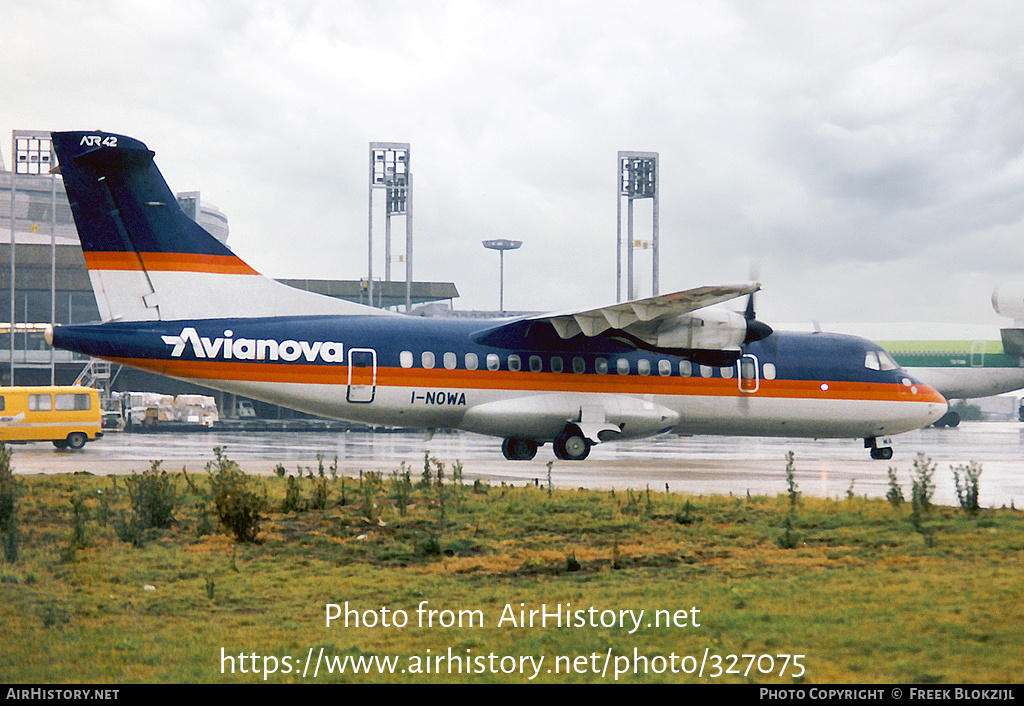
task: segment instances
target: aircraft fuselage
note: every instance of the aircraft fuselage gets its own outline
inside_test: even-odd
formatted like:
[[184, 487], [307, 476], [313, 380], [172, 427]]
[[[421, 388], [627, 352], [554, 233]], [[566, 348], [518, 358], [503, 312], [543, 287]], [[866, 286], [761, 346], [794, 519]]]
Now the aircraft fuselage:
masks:
[[550, 442], [568, 423], [594, 424], [594, 434], [626, 439], [661, 433], [849, 437], [876, 437], [920, 428], [945, 411], [945, 400], [897, 370], [876, 370], [864, 361], [877, 347], [865, 339], [837, 334], [775, 332], [767, 339], [749, 344], [735, 365], [704, 366], [681, 357], [633, 349], [607, 339], [585, 337], [564, 341], [542, 327], [532, 332], [529, 341], [505, 341], [501, 347], [477, 344], [473, 338], [495, 326], [495, 321], [347, 315], [129, 322], [57, 327], [52, 334], [56, 346], [322, 416], [384, 426], [461, 429], [502, 437], [522, 437]]

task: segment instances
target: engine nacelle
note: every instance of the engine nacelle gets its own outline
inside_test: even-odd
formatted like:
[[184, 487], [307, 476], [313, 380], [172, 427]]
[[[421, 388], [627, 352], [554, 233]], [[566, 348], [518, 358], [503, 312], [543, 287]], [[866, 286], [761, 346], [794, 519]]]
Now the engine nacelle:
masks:
[[747, 337], [747, 321], [742, 314], [723, 309], [708, 309], [680, 316], [662, 324], [654, 333], [652, 342], [657, 348], [672, 349], [737, 350]]
[[1012, 282], [1001, 284], [994, 289], [992, 296], [992, 304], [995, 311], [1001, 315], [1013, 319], [1018, 327], [1024, 326], [1024, 282]]

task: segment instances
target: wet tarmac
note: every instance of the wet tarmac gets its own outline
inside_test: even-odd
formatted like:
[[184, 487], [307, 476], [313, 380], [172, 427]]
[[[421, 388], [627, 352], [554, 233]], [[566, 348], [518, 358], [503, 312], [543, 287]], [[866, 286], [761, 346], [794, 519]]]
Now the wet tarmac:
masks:
[[111, 433], [79, 452], [58, 452], [49, 444], [15, 445], [13, 463], [17, 474], [87, 471], [97, 474], [141, 472], [149, 468], [151, 460], [161, 460], [163, 469], [201, 472], [213, 456], [213, 447], [221, 447], [249, 473], [272, 473], [279, 463], [289, 472], [317, 470], [319, 453], [327, 467], [337, 459], [339, 472], [352, 476], [362, 469], [391, 473], [405, 462], [415, 475], [421, 473], [425, 452], [448, 465], [460, 460], [467, 482], [478, 478], [493, 483], [547, 483], [547, 462], [553, 460], [552, 482], [558, 487], [670, 490], [695, 494], [785, 494], [785, 458], [788, 451], [795, 452], [796, 480], [800, 493], [822, 497], [845, 497], [850, 488], [858, 496], [884, 497], [889, 487], [887, 470], [894, 466], [905, 496], [909, 498], [913, 463], [918, 453], [923, 453], [936, 464], [934, 502], [956, 506], [957, 497], [951, 468], [973, 461], [981, 464], [980, 501], [983, 506], [1024, 506], [1024, 424], [1010, 422], [963, 423], [956, 429], [926, 429], [891, 438], [896, 453], [891, 461], [872, 461], [860, 440], [761, 439], [757, 438], [664, 436], [641, 441], [596, 445], [585, 462], [555, 461], [549, 445], [541, 448], [533, 462], [508, 462], [502, 456], [498, 439], [465, 433], [438, 433], [428, 440], [421, 434], [378, 432], [227, 432], [143, 434]]

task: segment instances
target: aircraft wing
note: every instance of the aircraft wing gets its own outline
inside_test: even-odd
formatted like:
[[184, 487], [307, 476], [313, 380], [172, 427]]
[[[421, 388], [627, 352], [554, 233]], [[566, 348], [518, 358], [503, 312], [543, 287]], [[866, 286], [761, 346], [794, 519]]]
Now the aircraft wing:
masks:
[[761, 288], [758, 284], [740, 285], [704, 286], [688, 290], [631, 301], [583, 311], [566, 311], [528, 316], [521, 320], [532, 321], [546, 321], [551, 324], [562, 339], [569, 339], [581, 333], [589, 337], [599, 335], [609, 329], [625, 330], [639, 322], [649, 322], [685, 314], [755, 292]]
[[759, 339], [771, 334], [771, 329], [762, 323], [746, 319], [742, 314], [725, 311], [699, 311], [713, 305], [756, 292], [761, 286], [754, 284], [708, 286], [591, 309], [563, 311], [524, 316], [477, 333], [472, 339], [482, 344], [513, 348], [526, 344], [543, 345], [546, 338], [554, 338], [544, 334], [552, 329], [563, 342], [581, 335], [588, 340], [599, 337], [612, 340], [628, 347], [659, 351], [697, 359], [719, 360], [721, 352], [726, 352], [725, 359], [736, 359], [741, 343]]

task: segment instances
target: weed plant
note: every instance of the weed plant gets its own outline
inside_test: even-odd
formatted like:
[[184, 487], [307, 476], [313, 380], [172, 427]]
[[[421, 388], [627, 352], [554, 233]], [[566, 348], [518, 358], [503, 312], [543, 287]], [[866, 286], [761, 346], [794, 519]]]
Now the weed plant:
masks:
[[979, 485], [982, 466], [972, 460], [967, 465], [951, 466], [954, 477], [957, 496], [960, 506], [968, 515], [973, 517], [977, 515], [980, 509], [979, 502]]
[[886, 496], [887, 501], [895, 508], [898, 508], [906, 501], [901, 487], [898, 482], [895, 467], [890, 466], [888, 469], [888, 490]]
[[168, 528], [174, 521], [174, 514], [178, 501], [178, 492], [174, 477], [162, 470], [160, 461], [153, 461], [150, 470], [140, 474], [133, 474], [126, 479], [127, 492], [131, 500], [132, 510], [141, 531], [153, 528]]
[[207, 464], [206, 470], [209, 476], [214, 505], [218, 516], [223, 526], [235, 535], [239, 542], [256, 542], [261, 521], [268, 508], [266, 489], [254, 478], [246, 475], [235, 462], [228, 459], [221, 446], [214, 449], [215, 460]]
[[4, 443], [0, 442], [0, 537], [3, 541], [5, 560], [9, 563], [14, 563], [18, 560], [20, 539], [18, 523], [18, 510], [17, 505], [18, 487], [11, 464], [11, 451]]

